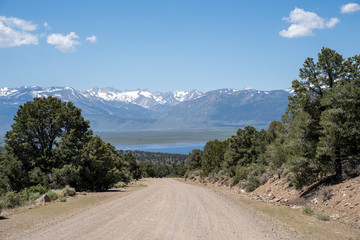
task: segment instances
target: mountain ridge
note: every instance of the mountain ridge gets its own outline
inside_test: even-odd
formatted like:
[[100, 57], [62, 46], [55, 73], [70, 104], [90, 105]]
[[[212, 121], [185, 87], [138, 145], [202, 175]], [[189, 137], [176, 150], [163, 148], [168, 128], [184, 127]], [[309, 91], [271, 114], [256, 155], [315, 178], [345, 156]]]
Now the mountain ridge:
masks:
[[72, 101], [77, 107], [81, 108], [86, 119], [90, 120], [92, 128], [97, 131], [150, 130], [157, 130], [183, 128], [235, 126], [240, 127], [248, 124], [263, 127], [273, 120], [279, 120], [286, 109], [288, 101], [287, 97], [291, 95], [291, 89], [264, 91], [249, 88], [241, 89], [234, 89], [226, 88], [202, 92], [195, 89], [186, 91], [152, 92], [148, 89], [122, 90], [114, 88], [92, 88], [83, 92], [71, 87], [51, 87], [23, 86], [18, 88], [0, 87], [0, 133], [8, 130], [19, 105], [31, 100], [35, 97], [55, 96], [64, 101]]

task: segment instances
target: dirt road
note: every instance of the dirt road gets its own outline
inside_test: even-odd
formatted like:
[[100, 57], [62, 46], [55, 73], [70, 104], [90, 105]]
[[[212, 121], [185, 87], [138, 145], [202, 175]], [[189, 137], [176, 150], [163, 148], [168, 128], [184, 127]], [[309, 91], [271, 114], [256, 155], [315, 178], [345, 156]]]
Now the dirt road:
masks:
[[130, 194], [108, 200], [101, 204], [78, 214], [61, 219], [26, 233], [16, 239], [93, 239], [182, 239], [190, 240], [195, 239], [244, 239], [248, 240], [267, 239], [294, 239], [294, 235], [280, 231], [270, 223], [252, 210], [243, 208], [238, 204], [230, 201], [218, 194], [208, 189], [188, 184], [171, 179], [148, 179], [149, 186]]

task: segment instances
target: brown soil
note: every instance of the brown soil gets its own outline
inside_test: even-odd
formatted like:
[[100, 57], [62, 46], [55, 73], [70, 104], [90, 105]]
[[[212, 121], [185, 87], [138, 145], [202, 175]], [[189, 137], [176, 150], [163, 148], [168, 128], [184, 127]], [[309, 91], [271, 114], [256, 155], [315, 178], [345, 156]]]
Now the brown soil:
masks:
[[[267, 202], [276, 205], [282, 205], [294, 208], [308, 205], [315, 209], [315, 212], [319, 212], [324, 211], [329, 214], [332, 219], [341, 221], [355, 225], [360, 230], [360, 176], [346, 180], [340, 183], [331, 185], [325, 183], [321, 184], [307, 193], [308, 194], [304, 194], [311, 186], [304, 187], [303, 189], [297, 190], [295, 188], [287, 179], [275, 175], [264, 184], [260, 186], [253, 192], [247, 194], [250, 198]], [[226, 187], [239, 192], [245, 193], [244, 189], [240, 189], [236, 186], [232, 188], [229, 187], [231, 180], [228, 178], [222, 181], [216, 182], [209, 182], [208, 178], [202, 179], [198, 176], [191, 180], [196, 183], [205, 184], [218, 187]]]
[[[101, 200], [87, 205], [68, 209], [64, 212], [53, 213], [60, 206], [71, 205], [70, 201], [66, 203], [57, 203], [24, 211], [18, 211], [6, 216], [6, 219], [0, 220], [1, 231], [0, 239], [133, 239], [254, 239], [304, 239], [297, 233], [265, 217], [262, 213], [247, 207], [235, 199], [240, 195], [232, 192], [225, 194], [209, 189], [184, 183], [173, 179], [148, 179], [145, 187], [140, 187], [135, 191], [100, 193], [107, 195]], [[20, 227], [24, 225], [28, 225], [24, 230]], [[78, 202], [80, 199], [74, 199], [73, 203]], [[48, 212], [52, 212], [51, 216], [47, 216]], [[91, 198], [88, 194], [84, 199]], [[42, 214], [36, 212], [42, 209]], [[48, 206], [57, 206], [52, 208]], [[33, 224], [29, 223], [30, 219]]]
[[299, 197], [304, 190], [296, 190], [284, 179], [280, 179], [276, 177], [271, 178], [267, 183], [261, 186], [252, 193], [255, 198], [274, 203], [275, 204], [284, 204], [289, 206], [300, 205], [298, 206], [309, 205], [319, 212], [324, 211], [330, 214], [331, 218], [335, 219], [356, 225], [360, 230], [360, 176], [334, 185], [322, 185], [314, 189], [314, 190], [302, 197]]

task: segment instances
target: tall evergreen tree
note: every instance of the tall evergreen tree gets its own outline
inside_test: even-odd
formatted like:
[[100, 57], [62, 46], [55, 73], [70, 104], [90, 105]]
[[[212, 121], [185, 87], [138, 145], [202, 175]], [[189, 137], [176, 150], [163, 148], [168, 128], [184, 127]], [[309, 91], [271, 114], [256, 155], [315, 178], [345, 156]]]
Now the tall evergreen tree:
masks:
[[214, 140], [206, 143], [202, 156], [202, 169], [205, 175], [209, 174], [209, 173], [218, 171], [219, 170], [224, 159], [225, 146], [225, 142], [222, 142], [218, 140]]
[[199, 149], [195, 149], [191, 152], [189, 153], [186, 162], [186, 167], [188, 170], [192, 170], [197, 169], [201, 167], [201, 163], [202, 151]]
[[248, 165], [254, 162], [258, 159], [259, 154], [263, 153], [267, 145], [267, 133], [263, 130], [259, 132], [253, 126], [247, 126], [243, 129], [239, 129], [236, 135], [230, 138], [228, 142], [228, 146], [224, 155], [225, 160], [224, 165], [231, 177], [235, 174], [235, 167], [243, 167]]
[[121, 178], [122, 174], [117, 167], [117, 161], [121, 161], [117, 157], [114, 147], [108, 143], [105, 143], [100, 137], [96, 136], [91, 138], [84, 146], [81, 150], [81, 155], [79, 164], [80, 168], [80, 173], [81, 182], [79, 188], [83, 190], [103, 190], [107, 189], [111, 186], [118, 181], [123, 180]]
[[340, 180], [342, 179], [343, 165], [347, 163], [353, 166], [360, 163], [360, 90], [359, 79], [348, 81], [347, 82], [333, 90], [328, 92], [322, 100], [322, 104], [326, 109], [321, 116], [320, 124], [322, 128], [322, 135], [319, 140], [317, 148], [317, 158], [324, 171], [333, 171], [336, 173], [336, 177]]
[[15, 123], [12, 125], [12, 129], [6, 133], [5, 138], [6, 145], [5, 146], [8, 152], [22, 163], [23, 171], [23, 175], [18, 178], [23, 178], [25, 182], [29, 183], [32, 178], [35, 182], [31, 183], [36, 185], [36, 181], [43, 183], [44, 178], [48, 178], [53, 169], [75, 160], [75, 156], [79, 157], [79, 151], [90, 138], [93, 132], [89, 129], [89, 122], [84, 120], [81, 114], [81, 110], [77, 108], [70, 102], [66, 103], [54, 97], [48, 97], [46, 98], [35, 98], [33, 102], [28, 102], [20, 106], [14, 118]]
[[358, 143], [359, 133], [358, 129], [359, 109], [359, 98], [358, 94], [360, 70], [359, 69], [359, 56], [352, 57], [345, 61], [342, 56], [333, 50], [324, 47], [318, 55], [318, 62], [314, 63], [313, 59], [309, 58], [305, 60], [304, 66], [300, 70], [300, 77], [303, 81], [293, 80], [294, 96], [289, 98], [290, 100], [287, 115], [289, 127], [289, 132], [287, 144], [290, 150], [289, 164], [295, 175], [295, 181], [300, 186], [309, 181], [319, 173], [326, 171], [334, 171], [338, 179], [342, 179], [342, 168], [345, 162], [351, 159], [356, 159], [355, 155], [358, 155]]

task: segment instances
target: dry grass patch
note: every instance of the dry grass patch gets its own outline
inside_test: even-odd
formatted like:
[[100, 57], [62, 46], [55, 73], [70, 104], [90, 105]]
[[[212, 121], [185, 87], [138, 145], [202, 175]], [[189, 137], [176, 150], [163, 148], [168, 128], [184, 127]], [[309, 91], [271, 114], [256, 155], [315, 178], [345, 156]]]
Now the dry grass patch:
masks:
[[64, 197], [64, 193], [63, 190], [60, 190], [56, 189], [58, 190], [53, 190], [53, 192], [55, 192], [58, 196], [58, 198], [60, 198]]
[[47, 205], [29, 209], [29, 206], [22, 207], [8, 211], [7, 213], [3, 212], [6, 219], [0, 221], [1, 228], [0, 235], [0, 239], [12, 238], [18, 234], [31, 229], [42, 224], [52, 221], [59, 218], [65, 217], [70, 214], [80, 212], [92, 206], [100, 203], [105, 200], [110, 198], [117, 193], [90, 193], [85, 196], [79, 196], [75, 198], [71, 198], [67, 199], [66, 203], [62, 202], [54, 202]]
[[149, 185], [143, 184], [139, 184], [137, 185], [131, 185], [127, 187], [133, 188], [142, 187], [146, 187]]

